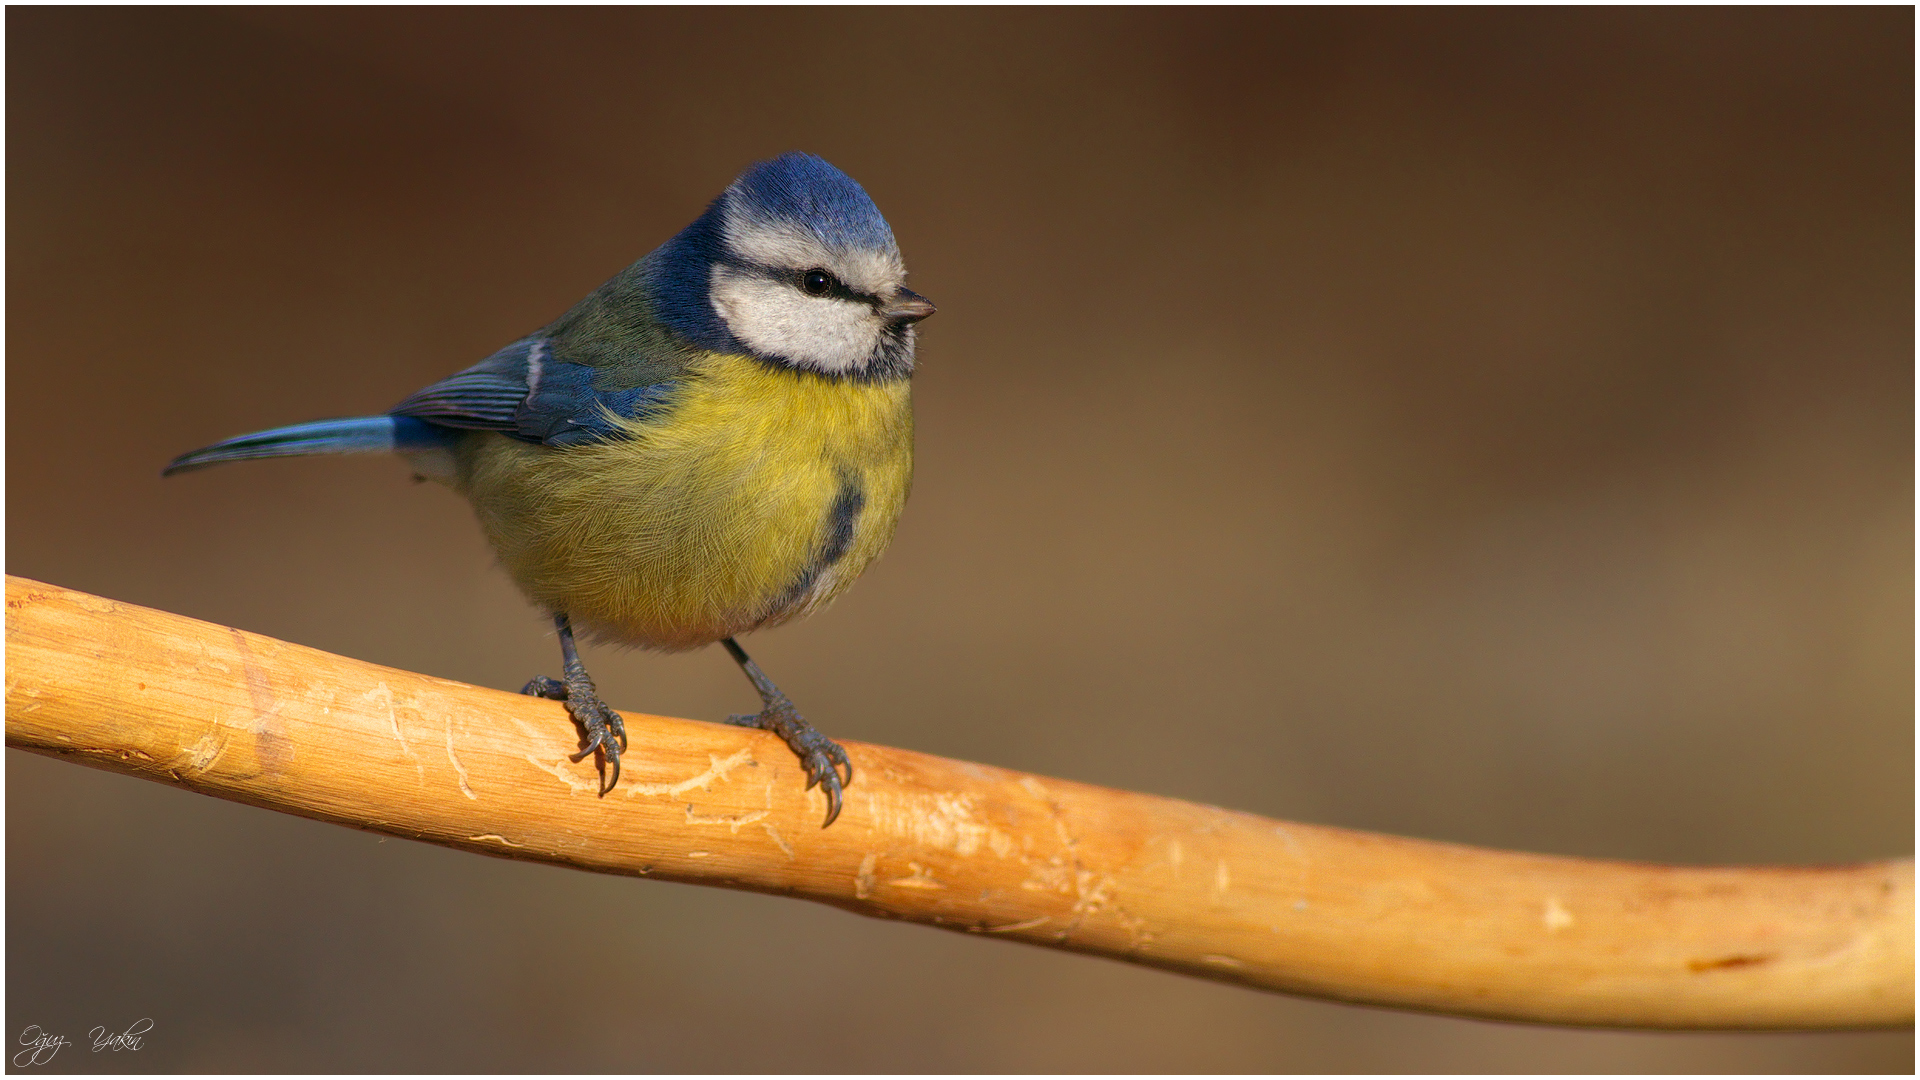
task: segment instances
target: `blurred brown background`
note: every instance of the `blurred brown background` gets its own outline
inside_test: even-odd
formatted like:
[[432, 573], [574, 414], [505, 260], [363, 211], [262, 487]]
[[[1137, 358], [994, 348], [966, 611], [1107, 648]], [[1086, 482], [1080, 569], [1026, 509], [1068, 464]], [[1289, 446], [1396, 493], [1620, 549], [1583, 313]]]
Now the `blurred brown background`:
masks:
[[[892, 551], [835, 610], [749, 646], [827, 733], [1298, 819], [1527, 850], [1656, 860], [1826, 862], [1912, 851], [1913, 15], [1909, 9], [1740, 11], [8, 10], [7, 570], [388, 664], [509, 689], [557, 664], [548, 629], [494, 567], [464, 504], [385, 459], [265, 462], [160, 481], [169, 457], [226, 435], [303, 419], [374, 412], [536, 327], [685, 224], [748, 162], [799, 147], [858, 177], [886, 213], [937, 316], [923, 329], [917, 488]], [[1537, 1030], [1299, 1001], [775, 899], [500, 862], [306, 822], [9, 751], [7, 759], [7, 1023], [68, 1033], [155, 1018], [146, 1049], [115, 1057], [69, 1048], [46, 1070], [1911, 1071], [1911, 1035], [1684, 1035]], [[672, 658], [594, 650], [589, 666], [617, 705], [713, 720], [753, 704], [750, 689], [719, 650]]]

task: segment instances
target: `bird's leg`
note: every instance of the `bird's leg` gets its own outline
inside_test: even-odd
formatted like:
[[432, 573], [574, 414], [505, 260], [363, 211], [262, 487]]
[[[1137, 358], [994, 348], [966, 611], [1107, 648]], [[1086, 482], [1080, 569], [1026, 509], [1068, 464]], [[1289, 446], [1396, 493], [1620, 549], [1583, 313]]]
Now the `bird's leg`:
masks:
[[[727, 723], [766, 730], [781, 737], [798, 757], [808, 778], [807, 789], [820, 784], [829, 802], [823, 828], [832, 824], [841, 811], [843, 786], [852, 784], [853, 770], [845, 750], [821, 734], [805, 720], [789, 700], [747, 655], [734, 639], [726, 638], [721, 642], [762, 696], [764, 707], [760, 713], [730, 716]], [[838, 771], [845, 768], [844, 782]]]
[[584, 732], [581, 750], [569, 758], [576, 763], [598, 750], [602, 757], [600, 769], [604, 784], [599, 793], [603, 796], [617, 784], [620, 771], [620, 754], [627, 742], [623, 722], [619, 714], [601, 700], [579, 657], [569, 617], [564, 612], [554, 615], [563, 657], [563, 677], [560, 681], [538, 675], [521, 690], [523, 694], [563, 701], [572, 717]]

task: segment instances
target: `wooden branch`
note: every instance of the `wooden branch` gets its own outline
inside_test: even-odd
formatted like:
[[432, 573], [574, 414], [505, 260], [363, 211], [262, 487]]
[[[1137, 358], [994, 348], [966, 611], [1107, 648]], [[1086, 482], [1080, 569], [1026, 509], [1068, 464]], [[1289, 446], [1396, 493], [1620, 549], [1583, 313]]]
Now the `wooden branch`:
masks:
[[845, 744], [857, 770], [841, 819], [824, 831], [819, 792], [806, 792], [794, 756], [773, 736], [722, 725], [626, 713], [632, 747], [619, 788], [598, 799], [592, 762], [569, 763], [576, 732], [560, 704], [364, 663], [240, 631], [9, 576], [7, 580], [7, 745], [281, 811], [502, 857], [802, 897], [873, 915], [1110, 957], [1268, 990], [1479, 1017], [1567, 1024], [1675, 1028], [1837, 1028], [1910, 1025], [1913, 1015], [1913, 861], [1834, 867], [1675, 867], [1509, 853], [1301, 824], [857, 743]]

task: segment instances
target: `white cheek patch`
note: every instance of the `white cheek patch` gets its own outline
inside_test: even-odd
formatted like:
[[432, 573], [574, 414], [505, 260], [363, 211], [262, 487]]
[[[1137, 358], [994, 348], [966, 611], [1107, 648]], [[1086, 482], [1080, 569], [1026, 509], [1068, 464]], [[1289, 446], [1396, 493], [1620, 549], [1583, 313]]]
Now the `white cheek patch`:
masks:
[[809, 297], [785, 283], [718, 265], [713, 267], [709, 293], [713, 307], [736, 337], [760, 354], [780, 357], [826, 374], [843, 374], [863, 366], [879, 346], [882, 327], [875, 312], [866, 304], [834, 298]]
[[759, 266], [799, 270], [825, 266], [855, 290], [874, 296], [889, 296], [905, 281], [904, 265], [897, 250], [827, 248], [811, 231], [794, 223], [751, 216], [730, 205], [723, 218], [723, 233], [729, 248], [742, 261]]

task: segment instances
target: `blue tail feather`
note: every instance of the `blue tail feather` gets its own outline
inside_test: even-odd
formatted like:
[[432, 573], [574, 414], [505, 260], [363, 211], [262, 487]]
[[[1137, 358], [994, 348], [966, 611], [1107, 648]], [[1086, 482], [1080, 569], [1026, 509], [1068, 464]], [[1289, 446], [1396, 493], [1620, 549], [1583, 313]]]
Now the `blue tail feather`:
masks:
[[447, 446], [456, 433], [447, 429], [409, 416], [380, 415], [310, 422], [241, 435], [180, 455], [162, 471], [164, 476], [230, 461], [310, 455], [428, 450]]

